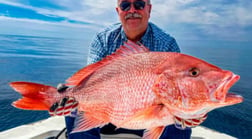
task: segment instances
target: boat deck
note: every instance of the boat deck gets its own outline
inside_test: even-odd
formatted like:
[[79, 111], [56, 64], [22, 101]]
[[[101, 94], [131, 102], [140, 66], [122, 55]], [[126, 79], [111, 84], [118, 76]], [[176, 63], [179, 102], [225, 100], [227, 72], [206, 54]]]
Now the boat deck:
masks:
[[[30, 124], [20, 126], [1, 132], [0, 133], [0, 139], [28, 139], [49, 139], [49, 137], [57, 136], [62, 129], [64, 129], [65, 125], [64, 118], [62, 117], [52, 117], [45, 120], [40, 121]], [[235, 138], [226, 134], [220, 133], [216, 131], [200, 126], [199, 126], [192, 129], [192, 138], [190, 139], [235, 139]], [[141, 139], [138, 136], [129, 134], [119, 134], [115, 135], [101, 135], [102, 139]], [[58, 138], [61, 139], [65, 139], [65, 135], [64, 133]]]

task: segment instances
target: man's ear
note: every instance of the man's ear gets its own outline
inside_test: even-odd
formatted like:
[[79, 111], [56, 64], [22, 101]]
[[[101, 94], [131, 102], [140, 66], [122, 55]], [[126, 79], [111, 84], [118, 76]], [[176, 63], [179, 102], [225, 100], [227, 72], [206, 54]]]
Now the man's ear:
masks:
[[120, 8], [116, 7], [116, 11], [119, 15], [119, 9]]
[[150, 3], [149, 8], [149, 13], [151, 13], [152, 5]]

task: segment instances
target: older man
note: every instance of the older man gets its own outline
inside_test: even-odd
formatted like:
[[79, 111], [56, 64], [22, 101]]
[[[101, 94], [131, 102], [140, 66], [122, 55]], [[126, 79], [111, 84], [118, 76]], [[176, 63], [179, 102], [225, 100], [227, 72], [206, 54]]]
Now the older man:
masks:
[[[150, 15], [152, 6], [150, 0], [118, 0], [116, 10], [119, 16], [121, 23], [118, 23], [111, 26], [98, 33], [91, 44], [88, 56], [88, 60], [87, 65], [98, 61], [116, 51], [117, 48], [122, 45], [125, 41], [130, 40], [134, 42], [139, 42], [146, 46], [152, 51], [162, 51], [181, 52], [174, 38], [164, 32], [154, 24], [149, 22]], [[160, 138], [163, 139], [190, 139], [191, 133], [191, 128], [186, 128], [182, 130], [177, 128], [173, 125], [166, 127], [163, 133]], [[96, 128], [89, 131], [71, 134], [69, 134], [69, 138], [81, 138], [96, 139], [100, 138], [100, 128]], [[129, 133], [136, 134], [142, 137], [143, 131], [141, 130], [133, 130], [119, 129], [115, 130], [115, 127], [110, 124], [107, 126], [103, 127], [101, 131], [104, 133]], [[72, 130], [74, 123], [75, 118], [73, 117], [66, 117], [66, 122], [68, 133]], [[58, 88], [61, 93], [66, 88], [64, 85]], [[52, 115], [57, 115], [55, 111], [58, 109], [53, 109]], [[182, 120], [178, 121], [184, 125], [186, 123]], [[198, 122], [201, 123], [202, 121]]]

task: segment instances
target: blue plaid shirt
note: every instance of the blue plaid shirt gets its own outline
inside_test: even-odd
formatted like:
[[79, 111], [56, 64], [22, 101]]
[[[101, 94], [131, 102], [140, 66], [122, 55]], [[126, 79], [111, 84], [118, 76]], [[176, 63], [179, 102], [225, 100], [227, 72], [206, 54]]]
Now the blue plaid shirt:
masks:
[[[90, 64], [99, 61], [106, 56], [111, 54], [116, 51], [116, 49], [120, 47], [126, 40], [127, 42], [127, 38], [120, 22], [107, 28], [101, 32], [96, 35], [93, 41], [90, 46], [88, 57], [87, 64]], [[180, 50], [177, 44], [175, 39], [168, 34], [163, 31], [155, 25], [153, 23], [149, 23], [148, 26], [147, 30], [144, 35], [141, 39], [140, 42], [147, 47], [151, 51], [163, 51], [180, 52]]]

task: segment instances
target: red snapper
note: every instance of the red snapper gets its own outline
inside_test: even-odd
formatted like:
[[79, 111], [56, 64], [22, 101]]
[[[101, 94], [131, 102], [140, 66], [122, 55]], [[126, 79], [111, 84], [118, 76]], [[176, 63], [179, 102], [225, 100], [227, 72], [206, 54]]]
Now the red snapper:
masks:
[[211, 110], [221, 107], [236, 104], [243, 101], [243, 97], [227, 92], [235, 82], [239, 80], [239, 76], [229, 71], [223, 70], [202, 60], [185, 54], [170, 52], [151, 52], [145, 47], [129, 42], [119, 48], [116, 52], [100, 61], [87, 66], [80, 70], [67, 80], [67, 85], [72, 86], [63, 93], [58, 93], [56, 88], [49, 86], [35, 83], [23, 82], [13, 82], [9, 85], [22, 94], [23, 98], [13, 102], [13, 106], [23, 109], [34, 110], [47, 110], [56, 102], [67, 96], [75, 98], [79, 102], [78, 111], [84, 113], [82, 117], [77, 123], [73, 132], [84, 131], [96, 127], [101, 127], [108, 123], [112, 123], [119, 128], [138, 129], [147, 129], [143, 138], [148, 139], [158, 138], [162, 133], [165, 126], [174, 124], [174, 116], [184, 119], [190, 119], [202, 117]]

